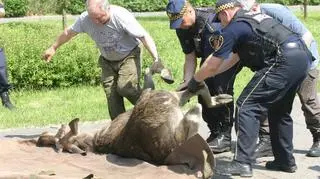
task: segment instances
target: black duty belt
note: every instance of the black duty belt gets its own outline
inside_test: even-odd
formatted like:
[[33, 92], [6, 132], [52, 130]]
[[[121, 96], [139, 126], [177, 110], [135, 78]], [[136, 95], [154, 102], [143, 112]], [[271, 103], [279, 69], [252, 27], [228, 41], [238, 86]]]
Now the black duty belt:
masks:
[[308, 48], [306, 47], [305, 43], [301, 40], [295, 40], [297, 41], [287, 42], [281, 45], [281, 47], [283, 50], [298, 49], [306, 51], [307, 54], [310, 55], [310, 56], [313, 62], [315, 59], [312, 55]]
[[302, 42], [298, 41], [293, 41], [295, 42], [288, 42], [281, 45], [282, 49], [285, 50], [294, 49], [298, 49], [305, 50], [306, 49], [304, 44]]

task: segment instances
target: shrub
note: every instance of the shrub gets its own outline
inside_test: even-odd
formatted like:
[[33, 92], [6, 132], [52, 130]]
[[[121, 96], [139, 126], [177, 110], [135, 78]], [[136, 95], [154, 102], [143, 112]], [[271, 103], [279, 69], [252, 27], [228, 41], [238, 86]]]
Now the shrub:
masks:
[[[79, 14], [85, 10], [85, 0], [29, 0], [29, 4], [28, 8], [29, 10], [28, 14], [57, 14], [55, 13], [62, 14], [62, 4], [65, 3], [66, 5], [66, 12], [72, 14]], [[109, 0], [111, 4], [119, 5], [131, 11], [135, 12], [158, 11], [164, 11], [168, 0], [129, 0], [131, 1], [125, 0]], [[216, 1], [217, 0], [188, 0], [196, 7], [213, 7]], [[258, 2], [277, 3], [288, 5], [292, 5], [303, 4], [303, 0], [262, 0]], [[307, 3], [310, 5], [318, 5], [320, 2], [320, 0], [311, 0]], [[14, 0], [17, 1], [19, 0]]]
[[26, 0], [4, 0], [4, 3], [6, 12], [6, 16], [9, 17], [16, 17], [25, 16], [27, 14], [28, 8], [28, 1]]
[[79, 14], [84, 11], [85, 11], [85, 1], [83, 0], [59, 0], [57, 6], [57, 13], [62, 14], [62, 11], [64, 7], [66, 11], [66, 12], [72, 14]]
[[129, 10], [134, 12], [138, 12], [155, 11], [160, 11], [165, 10], [165, 7], [168, 1], [169, 0], [133, 0], [129, 1], [123, 0], [111, 0], [110, 3], [121, 6], [128, 9]]
[[0, 26], [0, 31], [6, 36], [1, 36], [0, 41], [3, 41], [3, 43], [8, 61], [8, 65], [9, 79], [15, 88], [38, 89], [45, 87], [63, 87], [80, 84], [94, 85], [100, 83], [100, 70], [97, 65], [98, 52], [93, 42], [85, 35], [80, 35], [64, 46], [60, 47], [50, 63], [45, 63], [41, 58], [42, 53], [52, 44], [56, 37], [61, 31], [60, 22], [54, 25], [50, 24], [34, 23], [11, 23]]
[[[15, 89], [32, 89], [53, 88], [74, 86], [81, 85], [96, 85], [100, 84], [100, 69], [97, 64], [97, 61], [99, 53], [94, 42], [87, 35], [83, 34], [77, 36], [72, 40], [58, 49], [55, 55], [50, 63], [45, 63], [41, 58], [42, 53], [55, 41], [57, 35], [62, 31], [60, 22], [38, 22], [34, 23], [11, 23], [0, 25], [0, 31], [3, 35], [0, 36], [0, 45], [4, 47], [8, 64], [9, 80], [13, 85]], [[158, 51], [165, 64], [170, 68], [183, 65], [176, 65], [183, 62], [183, 54], [172, 52], [172, 49], [180, 49], [179, 44], [174, 31], [170, 30], [167, 17], [164, 17], [159, 20], [155, 18], [147, 18], [139, 20], [152, 36], [156, 42]], [[146, 49], [143, 49], [143, 68], [152, 64], [152, 59], [149, 53], [145, 53]], [[181, 79], [182, 68], [179, 68], [179, 71], [172, 71], [176, 79]], [[164, 83], [160, 83], [159, 88], [172, 88], [172, 85], [168, 85]], [[157, 75], [156, 82], [160, 81], [159, 75]]]
[[51, 14], [55, 14], [57, 5], [57, 0], [49, 0], [51, 1], [45, 0], [28, 0], [28, 15], [40, 15]]

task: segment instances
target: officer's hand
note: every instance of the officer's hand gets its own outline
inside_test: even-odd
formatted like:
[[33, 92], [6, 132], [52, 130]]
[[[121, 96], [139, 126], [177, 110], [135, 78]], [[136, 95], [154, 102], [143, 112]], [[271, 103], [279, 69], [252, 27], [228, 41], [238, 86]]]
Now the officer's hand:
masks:
[[185, 90], [188, 88], [188, 83], [189, 81], [184, 80], [183, 82], [179, 84], [178, 88], [176, 90], [177, 92]]
[[194, 77], [192, 77], [192, 78], [188, 83], [188, 91], [192, 93], [196, 93], [197, 92], [205, 86], [205, 84], [202, 80], [201, 82], [196, 81]]
[[52, 58], [56, 51], [53, 47], [51, 47], [47, 49], [42, 56], [42, 57], [46, 62], [50, 62]]

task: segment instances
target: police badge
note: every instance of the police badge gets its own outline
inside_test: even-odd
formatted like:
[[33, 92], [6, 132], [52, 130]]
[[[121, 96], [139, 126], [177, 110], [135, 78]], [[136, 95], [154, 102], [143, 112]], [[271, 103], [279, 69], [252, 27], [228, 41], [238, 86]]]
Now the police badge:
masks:
[[218, 35], [216, 34], [214, 35], [213, 35], [209, 38], [209, 42], [212, 48], [216, 51], [218, 51], [221, 47], [224, 41], [224, 40], [223, 36], [218, 34]]

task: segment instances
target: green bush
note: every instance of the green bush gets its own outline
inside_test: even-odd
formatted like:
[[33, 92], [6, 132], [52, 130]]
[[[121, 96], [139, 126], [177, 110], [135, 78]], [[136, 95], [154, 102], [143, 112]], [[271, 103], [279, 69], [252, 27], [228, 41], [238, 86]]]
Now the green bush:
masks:
[[57, 13], [62, 14], [62, 11], [64, 7], [66, 11], [66, 12], [70, 14], [81, 14], [81, 12], [85, 11], [85, 1], [83, 0], [59, 0], [57, 6]]
[[80, 35], [67, 44], [59, 48], [56, 54], [53, 58], [52, 62], [48, 63], [44, 62], [41, 58], [41, 56], [46, 49], [52, 44], [56, 37], [61, 31], [60, 23], [56, 23], [55, 25], [42, 23], [9, 23], [0, 26], [0, 31], [6, 36], [1, 36], [0, 39], [3, 43], [8, 62], [9, 79], [15, 88], [34, 89], [38, 89], [46, 87], [52, 88], [57, 87], [65, 87], [80, 84], [94, 85], [100, 83], [100, 70], [97, 65], [98, 52], [92, 40], [87, 35]]
[[138, 12], [155, 11], [161, 11], [165, 10], [165, 7], [168, 1], [169, 0], [133, 0], [129, 1], [125, 0], [111, 0], [110, 3], [121, 6], [128, 9], [129, 10], [134, 12]]
[[[55, 55], [50, 63], [46, 63], [40, 58], [43, 53], [54, 41], [61, 31], [61, 23], [58, 21], [53, 22], [16, 23], [11, 23], [0, 25], [0, 31], [3, 35], [0, 36], [0, 45], [4, 47], [8, 62], [9, 81], [12, 83], [15, 89], [32, 89], [53, 88], [74, 86], [83, 85], [96, 85], [100, 84], [100, 77], [101, 71], [97, 64], [97, 61], [99, 53], [94, 42], [85, 34], [81, 34], [77, 36], [72, 40], [58, 49]], [[161, 17], [160, 20], [157, 18], [151, 18], [138, 19], [141, 23], [148, 31], [152, 36], [156, 42], [158, 51], [165, 64], [172, 69], [183, 62], [183, 53], [173, 53], [171, 49], [180, 49], [178, 41], [174, 30], [169, 29], [169, 23], [167, 17]], [[144, 49], [143, 56], [143, 69], [152, 63], [152, 59], [149, 53]], [[173, 74], [179, 83], [182, 78], [182, 67], [177, 70], [173, 70]], [[172, 88], [172, 86], [161, 82], [158, 88]], [[157, 75], [156, 82], [160, 81], [159, 75]]]
[[[85, 10], [85, 0], [30, 0], [26, 0], [29, 2], [28, 9], [29, 9], [28, 14], [32, 15], [34, 14], [38, 15], [47, 14], [62, 14], [62, 4], [65, 3], [66, 5], [66, 12], [70, 14], [79, 14]], [[131, 1], [125, 0], [109, 0], [111, 4], [119, 5], [133, 12], [159, 11], [164, 11], [168, 0], [129, 0]], [[190, 0], [188, 1], [196, 7], [213, 7], [216, 1], [217, 0]], [[258, 2], [277, 3], [288, 5], [292, 5], [303, 4], [303, 0], [261, 0]], [[308, 5], [318, 5], [320, 2], [320, 0], [310, 0]], [[26, 1], [24, 0], [9, 0], [12, 1]]]
[[26, 0], [4, 0], [4, 3], [6, 12], [6, 16], [9, 17], [16, 17], [25, 16], [27, 14], [28, 8], [28, 1]]
[[85, 11], [85, 5], [84, 0], [69, 0], [70, 2], [66, 8], [67, 13], [76, 14], [81, 14], [81, 12]]
[[51, 1], [45, 0], [28, 0], [28, 15], [38, 15], [51, 14], [55, 14], [56, 9], [57, 5], [57, 0], [49, 0]]
[[205, 7], [209, 6], [214, 7], [216, 0], [190, 0], [190, 3], [194, 5], [194, 6], [201, 7]]

